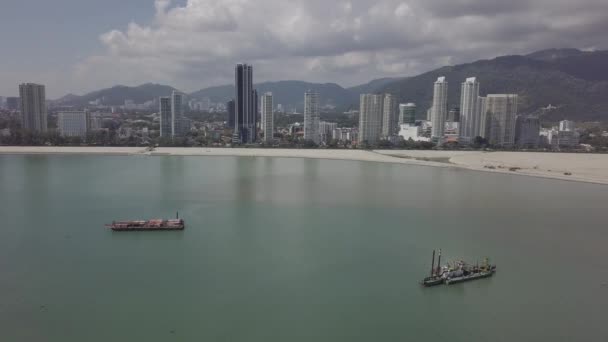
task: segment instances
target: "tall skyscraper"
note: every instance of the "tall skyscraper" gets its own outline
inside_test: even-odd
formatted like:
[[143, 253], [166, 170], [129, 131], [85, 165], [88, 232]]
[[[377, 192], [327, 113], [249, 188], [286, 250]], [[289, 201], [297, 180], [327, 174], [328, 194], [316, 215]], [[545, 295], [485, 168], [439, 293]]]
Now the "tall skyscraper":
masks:
[[176, 121], [182, 119], [184, 115], [184, 99], [182, 94], [174, 90], [171, 97], [171, 136], [174, 137], [179, 135], [175, 133], [180, 130], [176, 127]]
[[234, 99], [227, 102], [226, 106], [228, 114], [228, 127], [229, 127], [233, 129], [235, 128], [235, 103]]
[[78, 137], [85, 138], [90, 128], [90, 120], [89, 113], [85, 111], [67, 111], [63, 112], [59, 112], [58, 117], [57, 126], [61, 135], [65, 137]]
[[432, 111], [431, 115], [432, 127], [432, 138], [439, 143], [443, 142], [447, 112], [448, 83], [443, 76], [438, 78], [434, 85], [434, 91]]
[[383, 112], [382, 127], [382, 131], [381, 136], [387, 138], [397, 134], [398, 129], [397, 102], [394, 96], [390, 94], [384, 94]]
[[360, 144], [365, 142], [370, 145], [375, 145], [380, 139], [382, 129], [383, 109], [384, 99], [383, 95], [365, 94], [360, 94], [360, 107], [359, 130], [358, 140]]
[[539, 118], [535, 116], [531, 116], [519, 115], [516, 120], [516, 128], [515, 141], [518, 147], [523, 148], [538, 148], [540, 141], [540, 122]]
[[234, 136], [233, 141], [243, 143], [255, 143], [257, 136], [257, 97], [253, 87], [253, 70], [252, 66], [245, 64], [237, 64], [235, 68], [235, 112], [236, 110]]
[[261, 116], [262, 128], [264, 135], [263, 141], [268, 143], [273, 141], [274, 135], [274, 123], [273, 100], [273, 96], [271, 92], [268, 92], [261, 96]]
[[261, 123], [261, 115], [259, 103], [259, 98], [258, 94], [257, 89], [253, 89], [252, 93], [253, 101], [253, 108], [255, 120], [254, 127], [254, 132], [258, 133], [257, 132], [257, 127], [258, 123]]
[[313, 91], [308, 90], [305, 94], [304, 113], [304, 140], [311, 140], [318, 144], [321, 142], [321, 138], [319, 130], [320, 113], [319, 104], [319, 94]]
[[172, 129], [173, 124], [172, 122], [171, 97], [160, 97], [160, 109], [159, 107], [160, 114], [160, 136], [166, 138], [171, 138], [173, 134]]
[[416, 105], [413, 103], [409, 103], [405, 104], [400, 104], [399, 107], [399, 118], [398, 123], [399, 127], [403, 124], [407, 124], [414, 125], [416, 120]]
[[488, 126], [487, 103], [487, 97], [478, 97], [478, 103], [479, 117], [478, 124], [476, 130], [476, 136], [479, 136], [483, 138], [487, 138], [488, 134], [489, 124]]
[[463, 144], [470, 144], [477, 135], [479, 130], [480, 111], [479, 110], [479, 83], [474, 76], [466, 79], [465, 83], [462, 83], [461, 92], [460, 111], [459, 142]]
[[487, 111], [489, 127], [489, 134], [488, 139], [490, 144], [498, 146], [502, 146], [506, 147], [513, 146], [515, 142], [515, 134], [518, 96], [515, 94], [492, 94], [487, 96]]
[[47, 112], [45, 92], [45, 86], [31, 83], [20, 84], [19, 89], [21, 104], [22, 128], [33, 131], [40, 132], [47, 132]]

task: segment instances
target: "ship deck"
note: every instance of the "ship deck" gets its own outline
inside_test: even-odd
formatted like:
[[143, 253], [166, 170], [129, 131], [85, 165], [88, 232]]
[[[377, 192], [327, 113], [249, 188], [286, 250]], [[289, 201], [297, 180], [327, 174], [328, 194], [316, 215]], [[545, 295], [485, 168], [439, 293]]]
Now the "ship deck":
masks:
[[170, 231], [185, 230], [185, 223], [183, 219], [164, 220], [162, 219], [152, 219], [154, 220], [124, 221], [115, 221], [105, 226], [115, 231]]

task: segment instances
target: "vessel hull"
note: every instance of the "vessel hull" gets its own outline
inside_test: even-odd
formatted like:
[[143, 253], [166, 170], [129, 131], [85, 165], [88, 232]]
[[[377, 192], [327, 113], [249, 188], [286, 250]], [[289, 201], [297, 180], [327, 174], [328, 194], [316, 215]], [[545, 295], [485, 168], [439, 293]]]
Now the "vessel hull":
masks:
[[487, 272], [475, 274], [469, 276], [465, 276], [456, 278], [447, 279], [445, 280], [445, 284], [450, 285], [465, 282], [471, 281], [479, 279], [482, 279], [490, 277], [494, 275], [495, 271], [490, 271], [492, 272]]

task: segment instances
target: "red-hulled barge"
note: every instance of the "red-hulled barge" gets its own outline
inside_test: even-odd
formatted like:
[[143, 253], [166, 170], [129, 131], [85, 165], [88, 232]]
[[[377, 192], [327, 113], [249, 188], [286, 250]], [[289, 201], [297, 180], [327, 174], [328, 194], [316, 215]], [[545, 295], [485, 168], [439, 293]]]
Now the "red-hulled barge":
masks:
[[124, 221], [114, 221], [110, 224], [106, 224], [106, 227], [111, 229], [114, 231], [176, 231], [185, 229], [185, 221], [181, 219], [176, 214], [176, 219], [156, 219], [146, 220]]

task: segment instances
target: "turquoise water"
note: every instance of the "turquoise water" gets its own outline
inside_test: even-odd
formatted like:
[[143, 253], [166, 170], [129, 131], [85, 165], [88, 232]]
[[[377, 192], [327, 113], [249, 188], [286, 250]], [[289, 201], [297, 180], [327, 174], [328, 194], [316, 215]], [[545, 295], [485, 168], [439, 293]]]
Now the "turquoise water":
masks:
[[[607, 186], [429, 167], [323, 160], [219, 157], [0, 156], [0, 341], [446, 341], [608, 341], [605, 311], [608, 306], [608, 265]], [[475, 261], [489, 255], [499, 268], [494, 278], [446, 287], [422, 289], [417, 282], [429, 272], [431, 250], [442, 247], [445, 258]], [[188, 224], [185, 232], [155, 232], [113, 233], [102, 226], [116, 219], [172, 217], [177, 209]]]

